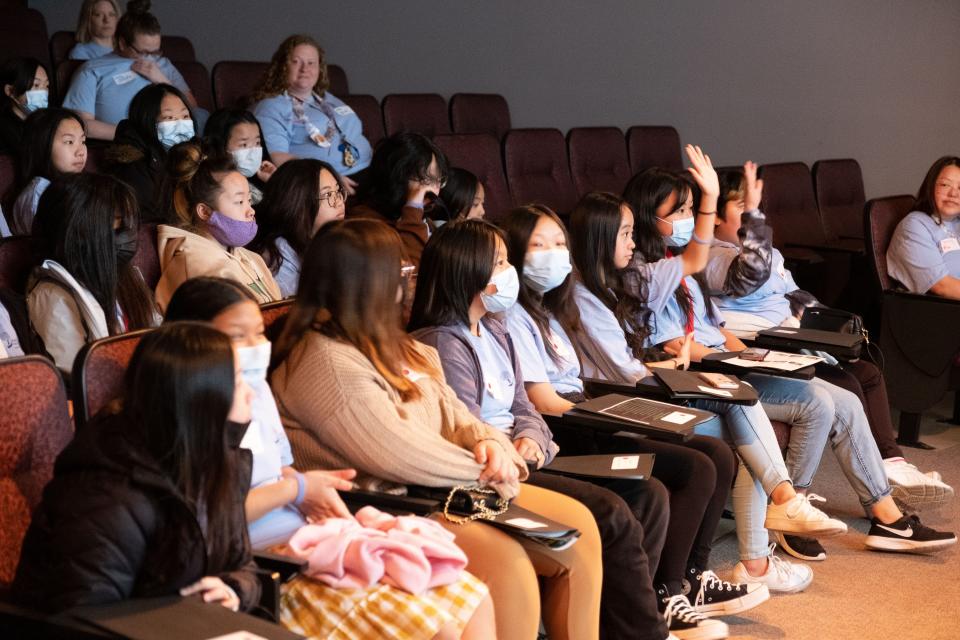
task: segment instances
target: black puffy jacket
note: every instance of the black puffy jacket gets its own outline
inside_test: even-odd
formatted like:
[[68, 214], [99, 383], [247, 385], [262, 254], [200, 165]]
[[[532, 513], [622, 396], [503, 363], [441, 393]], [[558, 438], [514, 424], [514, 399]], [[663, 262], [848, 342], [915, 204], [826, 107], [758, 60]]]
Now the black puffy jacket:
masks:
[[162, 193], [162, 179], [166, 154], [156, 141], [146, 141], [134, 128], [129, 120], [122, 120], [117, 126], [114, 142], [106, 149], [104, 160], [105, 172], [121, 180], [134, 190], [140, 209], [140, 222], [167, 222], [167, 212], [163, 210]]
[[[129, 429], [121, 413], [98, 417], [82, 430], [57, 459], [53, 479], [47, 486], [25, 538], [11, 594], [18, 603], [33, 609], [56, 612], [80, 605], [104, 604], [132, 598], [169, 595], [207, 575], [215, 575], [231, 586], [241, 599], [241, 609], [248, 610], [259, 601], [260, 587], [254, 572], [243, 506], [249, 486], [252, 458], [249, 451], [233, 448], [230, 455], [237, 455], [238, 482], [234, 501], [235, 525], [213, 535], [230, 536], [232, 553], [226, 567], [209, 567], [203, 534], [199, 522], [184, 499]], [[231, 433], [231, 444], [239, 445], [240, 433]]]

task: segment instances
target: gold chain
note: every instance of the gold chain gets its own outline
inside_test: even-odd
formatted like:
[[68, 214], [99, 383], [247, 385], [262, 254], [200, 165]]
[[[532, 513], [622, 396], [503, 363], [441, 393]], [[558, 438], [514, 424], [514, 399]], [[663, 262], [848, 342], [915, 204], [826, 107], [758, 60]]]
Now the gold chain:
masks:
[[452, 500], [458, 491], [462, 491], [466, 492], [470, 491], [483, 494], [496, 494], [495, 490], [472, 486], [458, 485], [451, 489], [444, 506], [443, 515], [449, 522], [460, 525], [480, 519], [492, 520], [496, 517], [506, 512], [510, 502], [499, 496], [496, 502], [496, 510], [488, 508], [485, 503], [477, 505], [477, 510], [473, 513], [467, 516], [461, 516], [449, 513], [449, 508]]

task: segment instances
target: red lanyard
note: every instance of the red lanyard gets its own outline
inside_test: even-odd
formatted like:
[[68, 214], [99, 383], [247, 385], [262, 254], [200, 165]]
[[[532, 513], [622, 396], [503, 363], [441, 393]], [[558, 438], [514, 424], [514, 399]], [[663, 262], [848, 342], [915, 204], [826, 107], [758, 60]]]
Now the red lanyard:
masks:
[[[694, 310], [693, 297], [685, 281], [685, 277], [681, 278], [680, 286], [690, 302], [686, 321], [685, 334], [690, 334], [694, 332], [694, 319], [695, 315]], [[672, 258], [673, 256], [672, 252], [668, 249], [666, 253], [667, 258]]]

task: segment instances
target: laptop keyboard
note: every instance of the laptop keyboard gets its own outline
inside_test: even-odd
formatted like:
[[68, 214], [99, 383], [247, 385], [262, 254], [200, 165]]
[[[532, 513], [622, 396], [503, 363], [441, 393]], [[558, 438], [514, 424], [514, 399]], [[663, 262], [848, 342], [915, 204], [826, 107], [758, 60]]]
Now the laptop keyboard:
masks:
[[602, 413], [637, 422], [644, 423], [648, 423], [661, 416], [666, 412], [662, 406], [636, 398], [634, 398], [603, 410]]

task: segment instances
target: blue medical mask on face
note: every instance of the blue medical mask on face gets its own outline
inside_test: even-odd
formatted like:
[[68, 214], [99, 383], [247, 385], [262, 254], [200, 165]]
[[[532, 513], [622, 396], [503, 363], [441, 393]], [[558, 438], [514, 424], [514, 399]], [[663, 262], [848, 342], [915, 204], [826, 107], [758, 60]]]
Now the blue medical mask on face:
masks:
[[236, 351], [243, 377], [248, 384], [253, 385], [259, 382], [266, 381], [271, 355], [271, 342], [266, 341], [262, 343], [251, 347], [238, 347]]
[[26, 104], [24, 105], [24, 109], [28, 114], [40, 109], [44, 109], [48, 107], [49, 91], [44, 89], [25, 91]]
[[194, 125], [192, 119], [185, 120], [163, 121], [157, 123], [157, 132], [158, 138], [162, 145], [167, 150], [178, 143], [187, 141], [193, 138], [195, 134]]
[[489, 284], [496, 285], [497, 293], [489, 294], [481, 292], [481, 299], [486, 310], [491, 313], [504, 312], [515, 304], [519, 293], [519, 279], [515, 268], [512, 265], [491, 277]]
[[667, 245], [675, 247], [682, 247], [687, 245], [690, 241], [693, 234], [695, 223], [695, 219], [692, 217], [672, 221], [668, 221], [661, 218], [657, 218], [658, 220], [672, 224], [672, 235], [664, 239]]
[[525, 256], [523, 277], [527, 285], [539, 293], [543, 294], [561, 285], [572, 270], [569, 250], [562, 248], [529, 252]]

